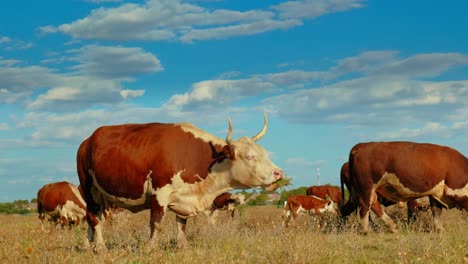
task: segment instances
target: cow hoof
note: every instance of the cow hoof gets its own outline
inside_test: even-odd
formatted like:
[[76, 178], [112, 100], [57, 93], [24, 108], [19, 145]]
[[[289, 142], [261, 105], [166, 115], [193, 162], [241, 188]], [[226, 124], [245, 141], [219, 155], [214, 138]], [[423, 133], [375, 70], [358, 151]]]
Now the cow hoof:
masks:
[[108, 251], [107, 247], [103, 244], [99, 244], [101, 245], [95, 245], [93, 249], [94, 253], [97, 254], [104, 254], [108, 252]]

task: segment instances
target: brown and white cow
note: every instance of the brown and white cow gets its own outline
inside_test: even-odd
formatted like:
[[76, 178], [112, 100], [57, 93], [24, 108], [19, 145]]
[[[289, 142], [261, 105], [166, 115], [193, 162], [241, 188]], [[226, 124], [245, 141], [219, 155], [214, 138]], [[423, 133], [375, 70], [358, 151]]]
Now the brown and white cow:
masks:
[[264, 127], [258, 134], [252, 137], [243, 137], [232, 141], [232, 125], [229, 118], [229, 130], [225, 141], [188, 123], [169, 124], [161, 123], [137, 124], [128, 124], [100, 127], [80, 145], [77, 155], [77, 169], [87, 205], [89, 229], [88, 239], [95, 242], [97, 249], [104, 247], [101, 228], [102, 210], [104, 201], [109, 201], [117, 206], [136, 212], [150, 208], [150, 243], [154, 243], [155, 231], [160, 228], [160, 224], [167, 208], [175, 212], [178, 229], [177, 238], [179, 247], [184, 247], [187, 243], [185, 233], [186, 220], [210, 208], [215, 197], [228, 190], [260, 187], [270, 191], [278, 187], [277, 182], [283, 178], [283, 171], [268, 158], [268, 152], [255, 142], [265, 135], [268, 125], [268, 119], [264, 113]]
[[[342, 165], [340, 174], [341, 180], [341, 191], [343, 204], [340, 210], [343, 217], [345, 218], [357, 209], [358, 204], [351, 199], [344, 203], [345, 199], [344, 194], [344, 184], [350, 193], [351, 193], [352, 184], [351, 183], [349, 168], [349, 163], [347, 162]], [[428, 197], [420, 197], [422, 198], [408, 200], [406, 203], [407, 207], [407, 220], [408, 224], [412, 223], [415, 219], [417, 214], [421, 211], [427, 211], [429, 208], [429, 201]], [[396, 204], [396, 202], [390, 200], [383, 197], [377, 193], [377, 200], [380, 205], [389, 206]], [[400, 208], [404, 206], [404, 202], [399, 201], [398, 205]], [[376, 207], [377, 209], [379, 205], [373, 203], [370, 208]]]
[[468, 210], [468, 159], [459, 152], [451, 148], [427, 143], [399, 142], [371, 142], [356, 144], [350, 151], [349, 166], [352, 200], [361, 207], [359, 211], [364, 234], [369, 232], [369, 222], [368, 217], [370, 208], [383, 220], [392, 232], [396, 232], [396, 226], [390, 217], [383, 211], [377, 198], [379, 195], [394, 202], [412, 200], [420, 197], [429, 196], [433, 217], [434, 226], [437, 231], [442, 229], [439, 218], [443, 208], [458, 208]]
[[74, 224], [78, 225], [86, 216], [86, 204], [79, 192], [76, 186], [68, 182], [63, 181], [44, 185], [38, 192], [37, 197], [37, 207], [43, 230], [44, 229], [43, 224], [47, 214], [49, 216], [49, 220], [57, 224], [72, 226]]
[[226, 211], [230, 212], [232, 220], [234, 216], [236, 208], [236, 205], [245, 205], [245, 196], [241, 193], [233, 194], [226, 192], [217, 196], [214, 200], [210, 209], [206, 210], [205, 213], [208, 217], [211, 223], [216, 225], [216, 219], [218, 212], [226, 210]]
[[339, 187], [328, 185], [319, 185], [317, 186], [312, 186], [308, 188], [307, 187], [306, 194], [309, 195], [313, 195], [320, 198], [333, 201], [336, 204], [341, 204], [342, 199], [342, 195]]
[[334, 214], [338, 213], [337, 212], [337, 204], [330, 200], [326, 200], [312, 195], [293, 195], [288, 197], [284, 204], [283, 223], [283, 227], [288, 227], [290, 221], [294, 221], [297, 216], [301, 213], [309, 213], [317, 215], [321, 215], [327, 212]]

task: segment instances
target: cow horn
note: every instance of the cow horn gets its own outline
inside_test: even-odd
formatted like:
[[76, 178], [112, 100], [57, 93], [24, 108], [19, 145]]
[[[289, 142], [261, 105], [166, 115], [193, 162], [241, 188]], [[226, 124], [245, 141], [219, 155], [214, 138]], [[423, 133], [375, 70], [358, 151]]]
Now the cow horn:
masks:
[[264, 125], [261, 131], [256, 135], [252, 137], [252, 140], [257, 141], [263, 137], [266, 133], [268, 126], [268, 119], [266, 114], [264, 111], [263, 115], [264, 113]]
[[230, 117], [228, 117], [229, 128], [228, 133], [226, 138], [226, 142], [229, 146], [231, 144], [232, 140], [232, 123]]

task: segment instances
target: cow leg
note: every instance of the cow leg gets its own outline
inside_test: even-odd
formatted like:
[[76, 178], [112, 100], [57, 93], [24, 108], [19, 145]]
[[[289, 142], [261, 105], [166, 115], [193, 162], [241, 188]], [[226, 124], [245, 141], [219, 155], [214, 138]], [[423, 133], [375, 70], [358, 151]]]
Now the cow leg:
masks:
[[393, 220], [386, 214], [382, 208], [380, 203], [377, 200], [372, 204], [371, 208], [374, 213], [383, 221], [392, 233], [397, 233], [396, 226]]
[[152, 245], [157, 245], [157, 238], [155, 238], [155, 231], [160, 232], [161, 230], [161, 224], [164, 214], [164, 209], [159, 203], [156, 197], [156, 195], [152, 195], [151, 197], [150, 220], [150, 231], [149, 244]]
[[[102, 234], [102, 211], [98, 211], [94, 213], [92, 212], [88, 212], [87, 216], [88, 228], [88, 241], [90, 242], [94, 242], [95, 244], [95, 250], [99, 252], [107, 249], [104, 243], [103, 237]], [[87, 245], [90, 243], [86, 244]]]
[[285, 208], [283, 215], [283, 221], [282, 225], [285, 229], [286, 228], [289, 226], [289, 222], [291, 217], [291, 213], [289, 209], [287, 208]]
[[[360, 216], [360, 220], [363, 230], [362, 229], [363, 234], [367, 235], [369, 232], [369, 222], [370, 206], [371, 204], [370, 199], [370, 195], [371, 194], [359, 197], [359, 204], [361, 208], [360, 208], [359, 212]], [[364, 198], [368, 197], [367, 198], [367, 199]]]
[[215, 225], [216, 223], [216, 219], [218, 215], [219, 211], [220, 210], [213, 210], [210, 215], [209, 219], [211, 224]]
[[442, 205], [436, 200], [431, 196], [430, 198], [431, 212], [432, 210], [433, 220], [435, 230], [439, 232], [445, 230], [440, 222], [440, 217], [442, 210]]
[[[98, 193], [90, 195], [90, 199], [87, 199], [87, 214], [86, 216], [88, 224], [88, 242], [84, 246], [88, 246], [90, 241], [95, 243], [95, 249], [97, 252], [107, 250], [106, 246], [105, 246], [102, 234], [102, 220], [103, 206], [100, 205], [103, 201], [103, 197]], [[95, 202], [95, 195], [98, 196], [99, 202]]]
[[186, 225], [187, 219], [181, 218], [181, 217], [177, 215], [176, 217], [177, 227], [178, 228], [177, 233], [177, 246], [182, 249], [182, 248], [186, 248], [188, 244], [186, 237], [185, 231], [186, 229]]
[[412, 222], [414, 222], [416, 218], [416, 214], [418, 213], [418, 204], [416, 200], [411, 200], [407, 202], [407, 222], [409, 226]]

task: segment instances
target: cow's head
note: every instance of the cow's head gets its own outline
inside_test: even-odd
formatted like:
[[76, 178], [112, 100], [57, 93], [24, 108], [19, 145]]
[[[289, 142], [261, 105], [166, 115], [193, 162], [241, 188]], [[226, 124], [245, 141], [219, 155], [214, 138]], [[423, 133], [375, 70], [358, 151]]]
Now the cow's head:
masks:
[[230, 119], [228, 119], [229, 125], [229, 130], [226, 139], [226, 145], [223, 150], [230, 163], [229, 168], [233, 185], [237, 188], [261, 187], [267, 190], [272, 190], [276, 189], [278, 185], [274, 183], [283, 178], [283, 171], [269, 159], [269, 153], [261, 146], [255, 143], [265, 135], [268, 125], [268, 120], [266, 115], [264, 112], [264, 127], [258, 134], [252, 137], [243, 137], [233, 141], [232, 138], [232, 124]]

